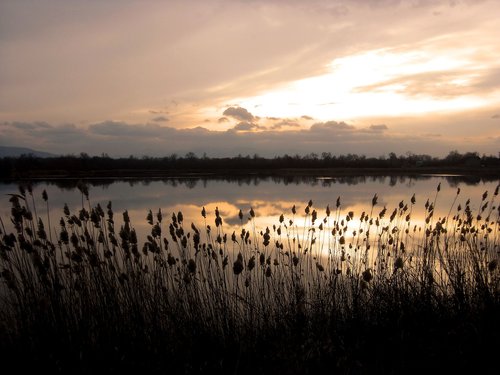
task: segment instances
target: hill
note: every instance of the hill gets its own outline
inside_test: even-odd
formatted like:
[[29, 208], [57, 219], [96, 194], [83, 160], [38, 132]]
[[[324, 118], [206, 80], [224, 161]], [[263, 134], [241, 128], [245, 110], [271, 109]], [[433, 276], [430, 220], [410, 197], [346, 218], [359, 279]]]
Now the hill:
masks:
[[46, 152], [34, 150], [29, 148], [19, 147], [0, 146], [0, 157], [18, 157], [22, 155], [30, 155], [41, 158], [52, 157], [57, 155]]

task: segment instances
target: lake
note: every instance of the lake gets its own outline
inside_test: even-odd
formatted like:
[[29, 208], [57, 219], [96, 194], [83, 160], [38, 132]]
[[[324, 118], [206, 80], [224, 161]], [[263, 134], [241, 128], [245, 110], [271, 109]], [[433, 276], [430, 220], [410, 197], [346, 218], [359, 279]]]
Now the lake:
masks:
[[[232, 371], [237, 367], [229, 361], [244, 355], [248, 364], [276, 354], [278, 374], [290, 355], [311, 364], [309, 353], [316, 353], [329, 367], [351, 353], [374, 354], [366, 363], [401, 362], [412, 366], [424, 358], [446, 364], [459, 352], [474, 366], [496, 356], [490, 343], [497, 339], [500, 283], [498, 198], [494, 193], [500, 182], [459, 176], [424, 176], [413, 177], [287, 178], [205, 179], [196, 177], [159, 180], [87, 180], [88, 202], [76, 180], [37, 181], [32, 187], [36, 210], [29, 194], [19, 201], [47, 224], [50, 216], [52, 238], [62, 242], [48, 241], [22, 209], [14, 210], [21, 233], [1, 237], [0, 280], [1, 349], [11, 358], [9, 350], [19, 351], [20, 364], [30, 358], [69, 359], [71, 369], [93, 358], [122, 362], [128, 358], [142, 358], [147, 363], [161, 363], [156, 369], [173, 368], [196, 358], [202, 363], [215, 363], [206, 373], [220, 372], [220, 363], [229, 363]], [[9, 200], [18, 190], [17, 183], [1, 183], [0, 191], [2, 223], [11, 228]], [[103, 207], [103, 215], [81, 221], [63, 213], [64, 205], [77, 217], [81, 208]], [[111, 200], [114, 213], [115, 230], [108, 230], [106, 207]], [[139, 241], [124, 225], [122, 213], [127, 210]], [[159, 209], [163, 215], [160, 239], [156, 224]], [[170, 224], [172, 216], [183, 217], [183, 224]], [[41, 198], [45, 189], [49, 203]], [[65, 229], [59, 227], [61, 216]], [[148, 224], [149, 209], [152, 225]]]
[[[278, 218], [282, 213], [287, 220], [293, 216], [295, 224], [301, 224], [307, 204], [311, 200], [320, 220], [324, 218], [327, 205], [333, 212], [340, 196], [340, 211], [344, 217], [351, 210], [358, 219], [363, 211], [370, 212], [373, 197], [377, 193], [378, 200], [373, 212], [377, 213], [387, 206], [387, 217], [401, 201], [409, 205], [414, 193], [416, 202], [413, 209], [412, 223], [423, 223], [426, 200], [432, 202], [436, 199], [435, 217], [447, 215], [455, 198], [455, 206], [464, 204], [469, 198], [472, 212], [478, 212], [483, 193], [488, 191], [490, 198], [500, 180], [486, 180], [479, 178], [459, 176], [439, 176], [424, 175], [416, 177], [392, 176], [365, 176], [336, 178], [326, 177], [274, 177], [264, 178], [256, 177], [217, 179], [186, 177], [152, 180], [125, 179], [121, 180], [85, 180], [89, 193], [89, 201], [83, 201], [86, 208], [100, 204], [104, 209], [111, 200], [117, 228], [122, 224], [122, 213], [127, 210], [141, 244], [151, 228], [145, 219], [150, 209], [155, 215], [160, 209], [164, 218], [169, 220], [173, 213], [182, 211], [186, 225], [193, 223], [200, 228], [205, 224], [200, 212], [205, 208], [207, 216], [207, 224], [214, 226], [216, 207], [222, 216], [224, 232], [230, 233], [241, 229], [241, 222], [238, 216], [240, 209], [244, 215], [243, 224], [248, 220], [250, 208], [254, 210], [256, 226], [262, 230], [279, 224]], [[36, 181], [32, 183], [37, 212], [40, 217], [47, 219], [47, 205], [42, 199], [42, 191], [47, 191], [50, 218], [54, 231], [58, 229], [57, 224], [63, 215], [63, 208], [66, 203], [71, 212], [77, 214], [82, 205], [82, 195], [76, 186], [77, 180]], [[0, 213], [5, 225], [9, 224], [7, 219], [10, 214], [9, 194], [18, 193], [18, 182], [2, 182], [0, 186]], [[297, 215], [292, 215], [292, 206], [296, 207]], [[438, 184], [440, 189], [436, 197]], [[30, 196], [28, 202], [32, 205]]]

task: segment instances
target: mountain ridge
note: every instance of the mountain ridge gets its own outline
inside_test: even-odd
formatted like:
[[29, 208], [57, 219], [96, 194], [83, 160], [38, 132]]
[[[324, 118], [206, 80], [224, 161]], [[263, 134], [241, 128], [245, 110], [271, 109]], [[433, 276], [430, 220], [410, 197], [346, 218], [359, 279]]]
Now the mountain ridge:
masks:
[[36, 150], [29, 148], [24, 147], [6, 146], [0, 146], [0, 157], [18, 157], [24, 155], [30, 155], [43, 158], [57, 156], [57, 155], [47, 152]]

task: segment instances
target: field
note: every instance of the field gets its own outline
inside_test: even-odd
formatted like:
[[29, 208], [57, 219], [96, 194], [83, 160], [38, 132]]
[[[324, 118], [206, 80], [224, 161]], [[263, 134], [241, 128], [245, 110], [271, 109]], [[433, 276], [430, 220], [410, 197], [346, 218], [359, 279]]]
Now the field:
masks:
[[295, 207], [279, 216], [272, 227], [261, 227], [254, 211], [240, 212], [241, 230], [226, 233], [224, 218], [216, 211], [214, 217], [200, 211], [202, 226], [184, 222], [182, 211], [165, 215], [161, 211], [144, 213], [152, 231], [142, 244], [126, 212], [115, 215], [111, 202], [105, 207], [92, 205], [86, 185], [79, 185], [83, 205], [77, 213], [65, 208], [58, 223], [37, 214], [37, 205], [51, 205], [48, 195], [26, 186], [11, 196], [11, 217], [2, 217], [0, 251], [0, 347], [3, 364], [22, 371], [35, 369], [61, 373], [115, 373], [129, 371], [190, 374], [221, 373], [241, 374], [256, 373], [301, 374], [313, 373], [370, 374], [498, 372], [496, 353], [500, 330], [500, 261], [498, 188], [481, 196], [481, 207], [474, 211], [457, 189], [455, 201], [445, 216], [434, 215], [440, 192], [439, 184], [426, 202], [416, 202], [413, 195], [395, 207], [380, 207], [375, 194], [365, 212], [343, 211], [341, 196], [333, 207], [316, 208], [311, 200], [300, 213]]

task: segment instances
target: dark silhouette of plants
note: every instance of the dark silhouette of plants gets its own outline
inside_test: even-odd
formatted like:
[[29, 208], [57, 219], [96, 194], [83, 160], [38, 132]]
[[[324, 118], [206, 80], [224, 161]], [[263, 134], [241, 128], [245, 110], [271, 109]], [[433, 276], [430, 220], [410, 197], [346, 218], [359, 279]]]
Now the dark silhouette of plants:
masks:
[[[1, 219], [0, 262], [0, 349], [4, 359], [22, 369], [29, 366], [63, 372], [146, 370], [155, 372], [206, 373], [285, 373], [324, 372], [334, 370], [339, 373], [387, 373], [438, 370], [487, 368], [487, 359], [495, 349], [488, 340], [498, 340], [500, 296], [498, 190], [483, 193], [478, 211], [473, 211], [470, 201], [460, 202], [460, 189], [446, 217], [436, 217], [435, 208], [439, 202], [440, 186], [424, 205], [413, 196], [392, 208], [378, 206], [378, 195], [373, 196], [368, 212], [343, 212], [340, 196], [334, 208], [318, 209], [310, 200], [301, 214], [295, 207], [279, 216], [272, 227], [260, 228], [256, 211], [240, 212], [241, 229], [228, 233], [218, 209], [212, 218], [202, 209], [202, 225], [185, 222], [181, 211], [165, 215], [161, 210], [144, 213], [151, 231], [141, 243], [126, 210], [117, 218], [110, 201], [105, 207], [91, 204], [88, 185], [78, 185], [82, 200], [81, 210], [71, 213], [66, 205], [57, 224], [37, 214], [35, 194], [30, 186], [10, 195], [11, 216]], [[424, 208], [424, 222], [414, 220], [418, 207]], [[49, 205], [50, 197], [42, 191], [43, 204]]]

